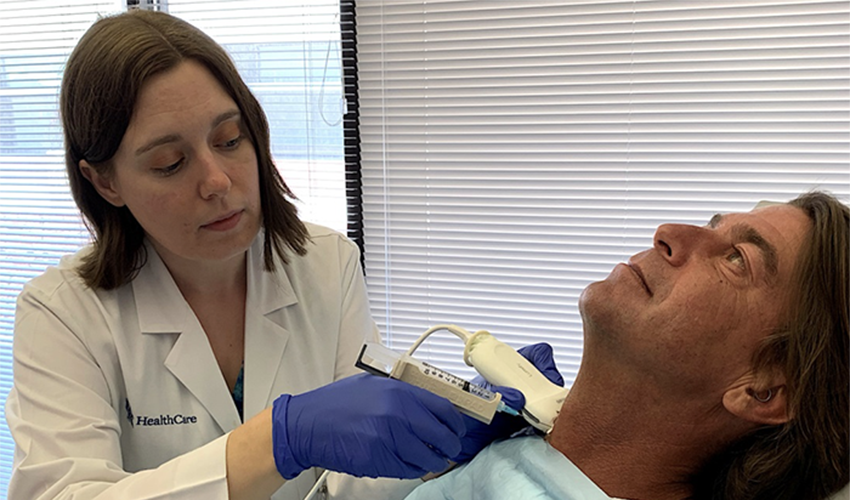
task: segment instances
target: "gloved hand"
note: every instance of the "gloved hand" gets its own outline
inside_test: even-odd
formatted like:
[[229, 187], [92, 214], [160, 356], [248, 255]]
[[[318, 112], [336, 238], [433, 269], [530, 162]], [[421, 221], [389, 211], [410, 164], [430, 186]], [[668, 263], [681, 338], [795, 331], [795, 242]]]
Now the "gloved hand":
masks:
[[[489, 425], [465, 415], [463, 417], [466, 428], [466, 435], [461, 439], [462, 447], [461, 452], [450, 459], [455, 462], [461, 463], [470, 459], [494, 440], [508, 437], [529, 425], [523, 417], [498, 412]], [[522, 347], [518, 351], [552, 382], [560, 386], [564, 386], [564, 381], [554, 362], [552, 347], [547, 343], [539, 343]], [[520, 411], [525, 404], [525, 398], [521, 392], [515, 389], [502, 386], [491, 386], [482, 377], [478, 376], [471, 382], [502, 394], [502, 399], [507, 406]]]
[[316, 466], [361, 477], [419, 478], [430, 472], [444, 471], [448, 466], [448, 457], [456, 456], [461, 450], [460, 438], [465, 434], [464, 422], [460, 414], [449, 401], [425, 390], [400, 381], [360, 373], [300, 395], [282, 395], [273, 403], [272, 424], [273, 451], [277, 469], [284, 478], [293, 479], [305, 469]]
[[556, 366], [553, 356], [553, 350], [550, 344], [544, 342], [522, 347], [517, 351], [527, 359], [548, 379], [555, 384], [562, 387], [564, 386], [564, 380]]

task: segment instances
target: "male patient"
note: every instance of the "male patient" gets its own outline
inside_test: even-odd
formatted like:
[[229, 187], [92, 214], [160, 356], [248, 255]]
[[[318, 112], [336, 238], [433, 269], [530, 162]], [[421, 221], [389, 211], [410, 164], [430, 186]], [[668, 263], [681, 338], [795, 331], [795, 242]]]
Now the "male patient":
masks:
[[848, 408], [850, 334], [848, 330], [848, 261], [850, 210], [831, 196], [815, 191], [787, 203], [756, 209], [748, 213], [715, 216], [706, 227], [666, 224], [657, 228], [653, 247], [616, 266], [606, 280], [588, 285], [579, 302], [584, 324], [584, 353], [580, 371], [551, 433], [545, 437], [527, 436], [495, 443], [463, 467], [417, 488], [407, 499], [603, 499], [668, 500], [695, 499], [755, 500], [820, 500], [848, 484]]

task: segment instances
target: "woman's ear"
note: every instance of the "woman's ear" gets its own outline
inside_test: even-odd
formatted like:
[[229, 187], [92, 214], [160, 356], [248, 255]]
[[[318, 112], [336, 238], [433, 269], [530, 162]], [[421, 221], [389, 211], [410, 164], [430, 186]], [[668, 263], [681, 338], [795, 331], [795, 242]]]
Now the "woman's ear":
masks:
[[785, 377], [778, 374], [770, 380], [751, 378], [748, 382], [737, 384], [725, 392], [723, 396], [723, 404], [726, 410], [738, 417], [749, 422], [764, 425], [778, 425], [786, 423], [791, 417], [788, 407], [788, 394]]
[[96, 169], [84, 160], [79, 161], [79, 168], [82, 174], [93, 186], [100, 195], [105, 200], [116, 207], [120, 207], [125, 205], [122, 198], [116, 189], [112, 178], [99, 174]]

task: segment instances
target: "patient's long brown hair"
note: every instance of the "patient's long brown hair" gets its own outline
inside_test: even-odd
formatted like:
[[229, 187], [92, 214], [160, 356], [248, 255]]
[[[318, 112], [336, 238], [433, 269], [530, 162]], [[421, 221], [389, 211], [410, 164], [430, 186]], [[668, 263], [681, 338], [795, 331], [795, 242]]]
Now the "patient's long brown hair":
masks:
[[772, 367], [783, 369], [787, 382], [790, 421], [783, 425], [763, 428], [739, 441], [708, 464], [695, 481], [695, 498], [717, 500], [822, 500], [850, 482], [850, 425], [850, 345], [848, 289], [850, 285], [850, 210], [831, 195], [813, 191], [788, 203], [806, 212], [814, 224], [795, 270], [796, 281], [799, 285], [789, 323], [780, 331], [768, 337], [753, 359], [756, 370]]
[[193, 60], [205, 66], [224, 88], [240, 109], [242, 119], [257, 155], [263, 224], [265, 230], [264, 264], [267, 271], [275, 268], [274, 253], [286, 262], [285, 247], [299, 254], [306, 253], [307, 230], [297, 215], [297, 209], [289, 199], [295, 197], [278, 173], [271, 156], [268, 122], [260, 105], [241, 78], [226, 51], [200, 30], [182, 20], [161, 12], [135, 10], [96, 21], [83, 36], [69, 58], [63, 77], [60, 104], [65, 141], [66, 167], [73, 196], [94, 238], [93, 250], [84, 261], [78, 272], [91, 288], [112, 289], [130, 281], [145, 261], [143, 241], [144, 231], [126, 207], [115, 207], [104, 200], [80, 171], [79, 162], [85, 160], [104, 176], [110, 176], [115, 166], [112, 161], [130, 122], [139, 91], [150, 77], [173, 69], [185, 60]]

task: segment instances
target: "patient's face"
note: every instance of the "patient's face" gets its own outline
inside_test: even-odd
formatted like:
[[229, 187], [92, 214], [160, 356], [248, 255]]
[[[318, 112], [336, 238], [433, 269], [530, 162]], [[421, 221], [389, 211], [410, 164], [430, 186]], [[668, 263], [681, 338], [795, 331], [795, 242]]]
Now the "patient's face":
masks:
[[633, 256], [627, 264], [618, 264], [605, 280], [591, 285], [581, 294], [580, 307], [585, 325], [585, 357], [602, 356], [622, 366], [629, 366], [679, 391], [722, 391], [725, 386], [748, 372], [751, 356], [760, 340], [779, 327], [790, 305], [791, 275], [811, 223], [803, 211], [788, 205], [777, 205], [745, 213], [716, 217], [704, 227], [665, 223], [656, 230], [653, 248]]

